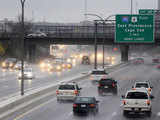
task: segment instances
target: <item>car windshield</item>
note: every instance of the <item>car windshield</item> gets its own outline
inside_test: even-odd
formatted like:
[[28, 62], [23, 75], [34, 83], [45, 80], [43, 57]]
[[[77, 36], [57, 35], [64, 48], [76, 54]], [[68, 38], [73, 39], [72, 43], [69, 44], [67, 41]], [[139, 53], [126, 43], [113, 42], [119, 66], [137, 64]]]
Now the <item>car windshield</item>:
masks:
[[24, 69], [24, 72], [32, 72], [32, 70], [30, 69]]
[[130, 92], [128, 93], [126, 98], [129, 99], [148, 99], [148, 97], [147, 93], [143, 92]]
[[137, 83], [135, 87], [138, 88], [145, 87], [143, 88], [148, 88], [149, 87], [147, 83]]
[[94, 98], [90, 97], [77, 97], [75, 101], [75, 102], [82, 103], [93, 103], [94, 102]]
[[112, 79], [102, 79], [98, 82], [103, 83], [111, 83], [115, 81]]
[[104, 71], [92, 71], [91, 75], [92, 74], [106, 74], [106, 72]]
[[59, 88], [61, 90], [74, 90], [75, 89], [74, 85], [60, 85]]
[[9, 58], [7, 59], [5, 60], [7, 61], [16, 61], [16, 58]]

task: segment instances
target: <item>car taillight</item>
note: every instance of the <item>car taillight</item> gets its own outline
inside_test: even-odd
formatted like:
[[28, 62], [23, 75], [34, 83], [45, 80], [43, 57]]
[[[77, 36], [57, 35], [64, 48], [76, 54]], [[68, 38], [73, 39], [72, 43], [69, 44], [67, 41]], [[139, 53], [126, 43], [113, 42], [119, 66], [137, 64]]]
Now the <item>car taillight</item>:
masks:
[[75, 94], [77, 95], [78, 94], [78, 90], [75, 90], [74, 93]]
[[105, 75], [101, 78], [105, 79], [106, 77], [106, 75]]
[[148, 91], [151, 91], [151, 88], [148, 88]]
[[132, 88], [132, 90], [136, 90], [136, 88]]
[[123, 105], [126, 105], [126, 101], [124, 100], [122, 101]]
[[91, 104], [88, 106], [92, 107], [95, 107], [95, 104]]
[[150, 105], [150, 100], [148, 100], [146, 101], [147, 105]]
[[100, 84], [97, 86], [101, 87], [103, 85]]
[[59, 91], [57, 89], [56, 92], [57, 96], [59, 93]]
[[112, 83], [112, 87], [115, 87], [115, 83]]
[[78, 105], [77, 104], [73, 104], [73, 107], [77, 107]]

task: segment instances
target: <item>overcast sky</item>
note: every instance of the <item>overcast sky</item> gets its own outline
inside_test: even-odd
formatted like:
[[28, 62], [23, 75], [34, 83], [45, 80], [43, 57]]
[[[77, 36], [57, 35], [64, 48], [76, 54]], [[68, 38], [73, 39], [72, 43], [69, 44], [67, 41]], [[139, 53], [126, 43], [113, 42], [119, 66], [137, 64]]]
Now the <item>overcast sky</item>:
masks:
[[[33, 19], [35, 21], [39, 21], [58, 22], [66, 22], [64, 23], [73, 22], [79, 22], [84, 20], [85, 6], [85, 0], [26, 0], [25, 7], [25, 18], [29, 19], [29, 20]], [[130, 12], [130, 0], [86, 0], [87, 2], [87, 12], [90, 13], [94, 13], [99, 15], [104, 18], [105, 18], [110, 15], [115, 14], [129, 14]], [[20, 0], [1, 0], [0, 7], [0, 20], [6, 18], [14, 20], [15, 20], [17, 15], [21, 13], [21, 7]], [[137, 13], [138, 9], [157, 9], [158, 0], [133, 0], [133, 9], [134, 13]], [[88, 16], [88, 20], [92, 20], [97, 18], [92, 16]]]

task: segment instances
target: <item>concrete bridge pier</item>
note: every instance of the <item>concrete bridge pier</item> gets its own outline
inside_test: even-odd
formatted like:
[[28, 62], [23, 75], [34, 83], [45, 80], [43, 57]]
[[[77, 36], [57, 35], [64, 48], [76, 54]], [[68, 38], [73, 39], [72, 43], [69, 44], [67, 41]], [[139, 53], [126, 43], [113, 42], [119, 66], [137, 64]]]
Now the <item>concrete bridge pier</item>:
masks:
[[128, 57], [129, 45], [122, 45], [120, 46], [121, 54], [121, 61], [123, 62], [127, 62], [128, 61]]
[[34, 44], [28, 44], [26, 50], [26, 57], [29, 62], [35, 62], [36, 58], [36, 45]]

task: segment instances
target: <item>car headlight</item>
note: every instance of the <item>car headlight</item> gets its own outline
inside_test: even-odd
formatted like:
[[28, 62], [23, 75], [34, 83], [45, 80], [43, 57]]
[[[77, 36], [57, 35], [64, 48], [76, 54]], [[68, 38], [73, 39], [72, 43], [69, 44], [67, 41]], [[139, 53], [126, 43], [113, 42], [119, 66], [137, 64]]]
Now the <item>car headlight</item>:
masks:
[[67, 59], [67, 62], [71, 62], [71, 59]]
[[69, 65], [68, 63], [68, 67], [71, 67], [70, 63]]
[[112, 57], [112, 60], [115, 60], [115, 57]]
[[18, 77], [21, 77], [23, 75], [20, 73], [19, 72]]
[[45, 67], [45, 65], [46, 64], [42, 63], [40, 65], [41, 68]]
[[77, 60], [73, 59], [73, 63], [77, 62], [75, 61]]
[[57, 66], [57, 69], [60, 70], [62, 68], [59, 66]]
[[4, 63], [3, 61], [2, 66], [5, 67], [6, 65], [5, 61]]
[[82, 58], [83, 56], [83, 54], [80, 54], [79, 57]]
[[110, 57], [107, 57], [107, 60], [110, 60]]
[[13, 65], [13, 63], [10, 63], [9, 66], [12, 67]]
[[63, 64], [62, 67], [65, 67], [65, 64]]

